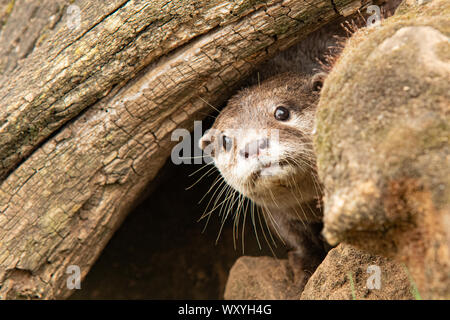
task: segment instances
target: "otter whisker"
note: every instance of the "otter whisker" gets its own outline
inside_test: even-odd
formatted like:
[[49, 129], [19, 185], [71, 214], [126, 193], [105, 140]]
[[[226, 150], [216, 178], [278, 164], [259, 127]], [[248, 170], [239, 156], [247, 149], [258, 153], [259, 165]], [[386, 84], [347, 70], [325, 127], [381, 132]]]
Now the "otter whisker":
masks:
[[216, 198], [212, 209], [206, 213], [203, 214], [200, 218], [200, 220], [211, 214], [221, 205], [230, 199], [227, 198], [223, 200], [223, 201], [218, 204], [216, 203], [218, 202], [220, 198], [222, 193], [226, 190], [230, 190], [232, 188], [227, 185], [221, 190], [221, 191], [217, 197]]
[[198, 96], [200, 99], [213, 109], [217, 112], [220, 112], [220, 110], [219, 110], [210, 103], [204, 99], [200, 96]]
[[297, 161], [301, 160], [303, 164], [307, 165], [311, 170], [312, 168], [312, 173], [311, 175], [315, 190], [318, 197], [323, 193], [325, 187], [321, 184], [316, 173], [317, 169], [315, 163], [315, 159], [311, 159], [312, 163], [306, 162], [310, 160], [306, 160], [299, 157], [299, 160], [289, 157], [287, 158], [292, 161], [299, 166], [301, 166], [301, 163]]
[[[301, 202], [303, 203], [308, 207], [310, 211], [313, 215], [314, 216], [316, 217], [317, 216], [315, 211], [313, 210], [312, 210], [307, 201], [303, 201]], [[304, 205], [300, 206], [300, 208], [305, 215], [305, 217], [307, 217], [306, 213], [304, 211], [304, 206], [302, 206]], [[299, 190], [299, 187], [298, 189], [298, 184], [294, 182], [295, 187], [296, 185], [297, 190]], [[299, 191], [300, 197], [304, 200], [302, 195]], [[309, 223], [308, 219], [305, 220]]]
[[302, 162], [303, 163], [298, 162], [300, 161], [292, 158], [287, 158], [290, 160], [296, 164], [296, 165], [301, 166], [303, 164], [309, 167], [312, 171], [311, 175], [312, 181], [313, 182], [316, 193], [316, 194], [319, 198], [322, 193], [323, 195], [324, 186], [319, 182], [317, 174], [316, 175], [317, 169], [315, 165], [316, 164], [310, 164], [306, 161], [303, 159], [299, 158]]
[[[264, 230], [264, 226], [262, 224], [261, 218], [261, 214], [259, 210], [257, 210], [259, 223], [264, 237], [267, 244], [274, 257], [277, 258], [277, 256], [274, 251], [268, 239]], [[269, 227], [268, 229], [269, 233], [271, 234]], [[275, 247], [276, 247], [276, 243], [274, 242]], [[263, 219], [265, 220], [265, 218], [263, 215]], [[272, 240], [273, 242], [273, 238], [271, 235]], [[268, 227], [267, 225], [267, 221], [266, 224], [267, 228]]]
[[[299, 154], [298, 154], [296, 158], [289, 156], [286, 158], [292, 161], [305, 171], [303, 167], [304, 166], [313, 170], [315, 170], [315, 168], [313, 164], [314, 159], [309, 159], [302, 157], [303, 154], [301, 153]], [[312, 163], [308, 161], [312, 161], [313, 163]]]
[[224, 181], [223, 177], [219, 174], [218, 175], [212, 185], [208, 190], [203, 196], [197, 204], [200, 204], [206, 196], [207, 195], [209, 194], [217, 183], [221, 181]]
[[[204, 232], [205, 231], [207, 226], [212, 214], [213, 213], [215, 209], [212, 210], [208, 213], [206, 214], [207, 218], [205, 225], [202, 232]], [[205, 214], [205, 212], [202, 217], [201, 216], [199, 220], [203, 219]], [[224, 187], [223, 189], [225, 189]]]
[[249, 198], [247, 204], [247, 205], [245, 210], [243, 214], [243, 222], [241, 234], [242, 234], [242, 251], [244, 255], [244, 248], [245, 230], [245, 225], [247, 214], [247, 210], [249, 205], [254, 205], [253, 200], [252, 202]]
[[[222, 219], [222, 221], [218, 235], [216, 239], [216, 244], [217, 244], [219, 240], [225, 223], [226, 219], [227, 216], [228, 218], [228, 214], [229, 210], [226, 214], [226, 216], [224, 212], [225, 219]], [[233, 206], [234, 204], [235, 203], [237, 199], [235, 201], [234, 199], [237, 192], [233, 190], [232, 197], [233, 195]]]
[[289, 162], [290, 164], [295, 166], [301, 170], [301, 171], [306, 173], [307, 171], [308, 166], [309, 168], [308, 163], [299, 162], [301, 161], [296, 159], [295, 159], [289, 156], [287, 157], [286, 157], [285, 161]]
[[[220, 188], [225, 182], [225, 181], [221, 175], [219, 174], [218, 178], [216, 178], [216, 182], [213, 185], [203, 197], [201, 200], [203, 200], [203, 199], [211, 190], [218, 181], [222, 181], [216, 189], [207, 205], [203, 214], [198, 220], [197, 222], [198, 222], [204, 218], [204, 215], [207, 209], [208, 209], [211, 202], [214, 197], [214, 196]], [[207, 215], [207, 219], [205, 224], [202, 230], [202, 233], [204, 233], [209, 222], [211, 215], [209, 215], [211, 214]]]
[[315, 191], [317, 197], [319, 198], [323, 191], [323, 189], [320, 183], [316, 174], [313, 174], [312, 177], [313, 184]]
[[231, 188], [229, 192], [232, 192], [232, 200], [230, 200], [226, 203], [225, 208], [223, 215], [222, 214], [222, 207], [221, 210], [219, 212], [219, 216], [222, 216], [222, 221], [223, 223], [228, 216], [230, 211], [239, 198], [239, 196], [235, 201], [235, 196], [237, 192], [240, 195], [234, 188]]
[[189, 174], [189, 177], [191, 177], [196, 174], [202, 170], [206, 168], [211, 164], [209, 163], [202, 165], [200, 168]]
[[194, 186], [199, 182], [206, 176], [210, 173], [214, 172], [215, 166], [214, 166], [211, 168], [205, 173], [193, 184], [184, 190], [188, 190], [190, 189]]
[[196, 156], [182, 157], [178, 157], [178, 159], [185, 160], [190, 160], [195, 159], [206, 158], [209, 156], [207, 155], [202, 155], [200, 156]]
[[218, 203], [217, 202], [218, 197], [215, 198], [216, 193], [217, 193], [220, 189], [222, 193], [223, 191], [223, 190], [229, 187], [226, 183], [225, 179], [223, 179], [223, 178], [220, 174], [220, 177], [222, 177], [222, 181], [216, 189], [213, 194], [210, 198], [210, 199], [203, 213], [204, 214], [208, 209], [210, 205], [214, 198], [217, 201], [214, 203]]
[[[299, 207], [301, 207], [301, 205], [299, 201], [294, 192], [293, 187], [290, 181], [288, 181], [291, 187], [290, 190], [294, 197]], [[300, 216], [296, 209], [294, 207], [294, 210], [299, 219], [304, 226], [306, 226], [304, 221], [303, 220]], [[292, 178], [291, 177], [292, 181], [295, 184], [293, 177]], [[303, 211], [303, 213], [304, 214], [306, 221], [307, 219], [307, 218]]]
[[199, 111], [198, 112], [198, 113], [206, 117], [210, 117], [214, 119], [215, 119], [218, 117], [210, 114], [209, 114]]
[[263, 219], [265, 223], [266, 228], [268, 231], [270, 237], [275, 247], [277, 247], [277, 244], [274, 237], [273, 236], [271, 229], [268, 223], [268, 219], [267, 219], [263, 209], [261, 209], [261, 213], [263, 217]]
[[278, 209], [279, 207], [279, 206], [276, 200], [275, 199], [274, 195], [273, 194], [272, 190], [269, 189], [269, 192], [271, 196], [273, 201], [277, 207]]
[[[293, 184], [297, 191], [297, 192], [300, 196], [302, 201], [300, 202], [303, 203], [304, 203], [304, 199], [302, 194], [300, 190], [298, 185], [294, 179], [292, 179]], [[303, 204], [302, 206], [300, 203], [299, 201], [299, 206], [304, 216], [307, 223], [309, 223], [309, 221], [308, 217], [305, 212], [303, 208]], [[293, 197], [297, 200], [295, 201], [298, 201], [297, 197]], [[303, 220], [302, 221], [303, 223]]]
[[243, 208], [243, 204], [245, 200], [245, 197], [241, 194], [239, 194], [239, 198], [238, 207], [235, 213], [233, 221], [233, 240], [234, 248], [236, 251], [236, 247], [237, 233], [238, 233], [240, 212]]
[[226, 191], [225, 194], [225, 198], [221, 203], [211, 210], [212, 213], [216, 208], [220, 206], [219, 214], [217, 215], [222, 216], [222, 212], [227, 205], [229, 204], [230, 199], [234, 199], [235, 192], [234, 192], [233, 188], [229, 186]]
[[306, 203], [306, 205], [309, 209], [312, 214], [316, 217], [317, 217], [316, 211], [311, 208], [309, 204], [310, 203]]
[[244, 197], [240, 192], [239, 194], [238, 201], [236, 210], [235, 211], [232, 207], [232, 211], [234, 211], [234, 215], [232, 212], [232, 221], [233, 223], [232, 230], [233, 246], [236, 251], [237, 245], [236, 247], [237, 234], [239, 226], [238, 224], [239, 222], [240, 212], [242, 209], [241, 205], [242, 206], [243, 205]]
[[270, 222], [278, 237], [282, 242], [284, 245], [286, 244], [279, 231], [280, 226], [279, 225], [277, 221], [274, 218], [269, 208], [265, 205], [264, 204], [263, 209], [264, 211], [270, 219]]
[[[245, 249], [244, 241], [245, 237], [244, 235], [245, 233], [245, 225], [247, 213], [247, 211], [250, 203], [252, 206], [251, 210], [252, 209], [253, 210], [255, 204], [254, 203], [250, 198], [244, 196], [244, 199], [247, 200], [245, 207], [245, 209], [243, 209], [243, 217], [242, 236], [242, 252], [244, 255]], [[251, 180], [246, 183], [246, 188], [249, 189], [251, 184]], [[237, 217], [239, 220], [240, 214], [240, 212], [237, 213]]]
[[255, 207], [253, 204], [251, 212], [251, 218], [253, 225], [254, 231], [258, 245], [260, 249], [261, 251], [262, 249], [262, 248], [261, 244], [259, 240], [258, 234], [256, 229], [255, 220]]
[[[220, 205], [219, 216], [221, 216], [223, 209], [224, 211], [224, 205], [225, 207], [229, 204], [230, 200], [230, 199], [234, 199], [235, 193], [233, 189], [229, 185], [225, 194], [225, 200], [220, 203], [216, 208]], [[219, 239], [224, 223], [223, 219], [221, 225], [218, 235], [218, 236], [216, 240], [216, 245]], [[211, 209], [211, 214], [215, 209], [215, 207], [212, 211]]]

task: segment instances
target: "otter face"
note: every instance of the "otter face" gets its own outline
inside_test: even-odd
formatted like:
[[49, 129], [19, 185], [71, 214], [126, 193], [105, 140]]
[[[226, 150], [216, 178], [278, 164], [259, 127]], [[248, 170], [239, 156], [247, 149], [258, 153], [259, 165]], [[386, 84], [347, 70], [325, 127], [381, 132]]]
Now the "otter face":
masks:
[[306, 79], [296, 74], [286, 73], [267, 80], [259, 85], [246, 89], [231, 98], [228, 104], [217, 118], [212, 128], [206, 132], [199, 142], [202, 149], [213, 158], [214, 163], [228, 184], [245, 196], [262, 206], [284, 208], [295, 206], [302, 202], [310, 201], [317, 196], [315, 161], [311, 139], [317, 102], [323, 77], [322, 74]]

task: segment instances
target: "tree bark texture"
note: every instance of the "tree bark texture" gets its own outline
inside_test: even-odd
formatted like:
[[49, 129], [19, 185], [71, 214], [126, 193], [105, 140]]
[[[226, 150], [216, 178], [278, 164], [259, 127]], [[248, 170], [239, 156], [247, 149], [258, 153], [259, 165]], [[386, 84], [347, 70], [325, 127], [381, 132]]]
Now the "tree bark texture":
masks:
[[[252, 72], [257, 64], [295, 43], [304, 36], [340, 16], [354, 13], [370, 1], [338, 0], [247, 0], [111, 1], [10, 1], [0, 0], [0, 298], [36, 298], [43, 299], [66, 298], [71, 292], [66, 285], [68, 265], [78, 265], [84, 277], [112, 235], [166, 160], [174, 143], [169, 137], [175, 128], [192, 129], [193, 122], [211, 110], [208, 104], [219, 105], [225, 101], [238, 83]], [[80, 26], [70, 28], [68, 8], [71, 4], [80, 7]]]

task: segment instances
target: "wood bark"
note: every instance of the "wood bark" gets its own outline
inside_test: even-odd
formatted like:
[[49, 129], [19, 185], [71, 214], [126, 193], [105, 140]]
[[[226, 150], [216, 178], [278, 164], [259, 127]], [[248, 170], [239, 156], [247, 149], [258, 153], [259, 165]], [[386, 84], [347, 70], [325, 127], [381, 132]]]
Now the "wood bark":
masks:
[[170, 139], [172, 131], [177, 128], [192, 129], [193, 122], [211, 111], [208, 104], [219, 105], [225, 101], [238, 83], [252, 72], [257, 64], [295, 43], [304, 36], [340, 16], [354, 13], [370, 1], [338, 0], [255, 0], [125, 1], [74, 1], [80, 10], [80, 26], [70, 29], [68, 7], [73, 1], [8, 1], [0, 0], [0, 299], [27, 298], [51, 299], [68, 297], [71, 293], [66, 284], [68, 265], [78, 265], [84, 277], [110, 238], [165, 162], [174, 143]]

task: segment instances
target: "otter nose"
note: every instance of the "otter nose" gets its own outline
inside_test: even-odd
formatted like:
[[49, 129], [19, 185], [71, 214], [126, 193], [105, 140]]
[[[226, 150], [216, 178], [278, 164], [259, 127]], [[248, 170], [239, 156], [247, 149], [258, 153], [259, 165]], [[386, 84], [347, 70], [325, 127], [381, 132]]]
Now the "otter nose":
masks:
[[247, 143], [244, 148], [239, 151], [240, 156], [245, 157], [243, 158], [247, 159], [254, 156], [259, 156], [260, 154], [260, 150], [265, 149], [269, 147], [269, 139], [265, 138], [261, 139], [260, 139]]

